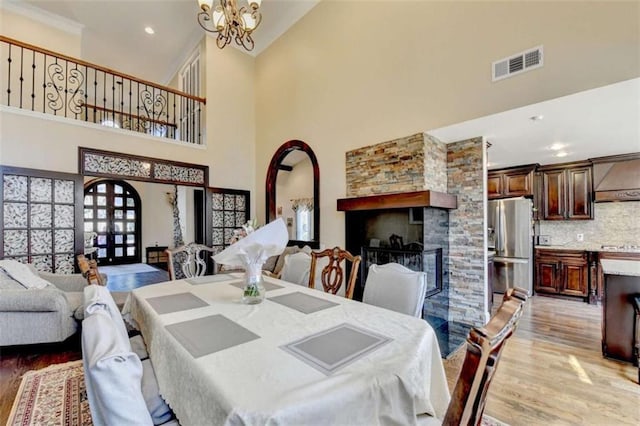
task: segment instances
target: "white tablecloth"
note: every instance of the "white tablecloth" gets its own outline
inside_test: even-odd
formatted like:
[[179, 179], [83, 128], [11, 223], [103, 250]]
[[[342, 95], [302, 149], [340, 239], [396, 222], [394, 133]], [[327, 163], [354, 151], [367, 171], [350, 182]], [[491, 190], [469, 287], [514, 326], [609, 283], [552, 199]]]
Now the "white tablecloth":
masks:
[[[194, 285], [182, 280], [143, 287], [133, 291], [123, 310], [139, 326], [147, 344], [162, 396], [173, 409], [182, 425], [277, 425], [331, 424], [336, 425], [415, 424], [415, 413], [425, 412], [440, 418], [444, 415], [450, 398], [435, 332], [425, 321], [379, 308], [274, 279], [265, 279], [284, 287], [267, 292], [267, 300], [257, 305], [241, 304], [241, 290], [225, 281]], [[315, 333], [346, 323], [393, 339], [354, 362], [330, 374], [320, 371], [284, 350], [282, 346]], [[218, 314], [222, 315], [260, 337], [245, 343], [196, 358], [167, 330], [166, 326]], [[268, 300], [273, 297], [297, 291], [336, 302], [337, 306], [307, 314]], [[145, 299], [179, 293], [191, 293], [210, 305], [159, 315]]]

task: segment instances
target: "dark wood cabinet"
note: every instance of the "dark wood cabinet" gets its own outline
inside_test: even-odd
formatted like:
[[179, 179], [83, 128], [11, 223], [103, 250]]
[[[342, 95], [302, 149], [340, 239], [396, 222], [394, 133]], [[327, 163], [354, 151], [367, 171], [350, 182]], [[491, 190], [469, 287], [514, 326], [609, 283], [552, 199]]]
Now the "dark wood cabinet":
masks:
[[592, 192], [592, 166], [572, 168], [567, 170], [568, 198], [568, 210], [567, 215], [568, 219], [593, 219]]
[[540, 193], [539, 206], [542, 220], [578, 220], [593, 219], [592, 182], [592, 169], [589, 163], [582, 162], [578, 163], [569, 163], [561, 165], [546, 166], [538, 169], [541, 179], [539, 180], [542, 186]]
[[589, 270], [588, 253], [584, 251], [568, 250], [545, 250], [537, 249], [535, 256], [535, 289], [536, 293], [553, 294], [586, 298], [589, 292]]
[[535, 170], [538, 164], [531, 164], [529, 165], [501, 169], [488, 171], [487, 182], [488, 199], [494, 199], [534, 195], [534, 187], [533, 183]]
[[556, 257], [541, 257], [536, 259], [535, 268], [536, 274], [535, 291], [539, 293], [549, 293], [554, 294], [558, 293], [559, 272], [560, 262]]
[[584, 297], [588, 296], [589, 274], [589, 267], [586, 258], [586, 252], [579, 259], [569, 258], [565, 258], [561, 261], [562, 275], [559, 282], [559, 293], [564, 295]]

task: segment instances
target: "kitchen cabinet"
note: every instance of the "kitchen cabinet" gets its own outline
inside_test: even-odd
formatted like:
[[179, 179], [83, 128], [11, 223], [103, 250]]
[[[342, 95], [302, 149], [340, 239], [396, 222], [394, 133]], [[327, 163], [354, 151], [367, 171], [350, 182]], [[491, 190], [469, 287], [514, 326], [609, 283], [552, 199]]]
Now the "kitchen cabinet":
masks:
[[536, 249], [535, 256], [535, 289], [536, 293], [550, 294], [587, 298], [589, 289], [589, 269], [588, 254], [586, 251], [568, 250], [548, 250]]
[[533, 196], [534, 192], [534, 187], [533, 183], [535, 170], [538, 164], [529, 164], [531, 165], [520, 166], [502, 169], [492, 170], [488, 172], [487, 183], [488, 199], [494, 199], [525, 196]]
[[602, 266], [604, 277], [604, 292], [602, 338], [602, 350], [605, 357], [636, 363], [637, 356], [634, 352], [635, 314], [632, 300], [640, 293], [640, 263], [632, 260], [602, 260]]
[[592, 182], [592, 168], [589, 162], [579, 162], [540, 167], [539, 171], [541, 188], [538, 201], [540, 205], [541, 215], [540, 220], [578, 220], [593, 219]]
[[640, 261], [640, 252], [625, 251], [623, 249], [619, 251], [608, 251], [592, 252], [590, 272], [591, 284], [591, 291], [589, 303], [601, 303], [604, 296], [604, 275], [601, 263], [602, 260], [623, 260]]

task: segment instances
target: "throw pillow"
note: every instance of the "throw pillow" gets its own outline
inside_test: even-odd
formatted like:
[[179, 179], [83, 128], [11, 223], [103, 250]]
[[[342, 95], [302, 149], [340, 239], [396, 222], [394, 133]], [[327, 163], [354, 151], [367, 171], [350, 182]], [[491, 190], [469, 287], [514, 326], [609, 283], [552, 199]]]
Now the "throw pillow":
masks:
[[33, 272], [27, 265], [14, 260], [6, 259], [4, 260], [0, 260], [0, 267], [12, 278], [18, 282], [24, 287], [30, 289], [42, 289], [53, 285]]
[[25, 288], [18, 282], [10, 277], [4, 270], [0, 268], [0, 290], [9, 290], [7, 289], [16, 290], [24, 290]]

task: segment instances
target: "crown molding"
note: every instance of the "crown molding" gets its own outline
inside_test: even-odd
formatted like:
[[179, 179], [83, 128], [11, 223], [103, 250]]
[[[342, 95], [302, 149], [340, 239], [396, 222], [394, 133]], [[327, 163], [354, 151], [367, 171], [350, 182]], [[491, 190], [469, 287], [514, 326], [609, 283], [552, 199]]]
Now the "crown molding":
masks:
[[84, 25], [73, 20], [54, 14], [21, 1], [11, 0], [2, 0], [0, 3], [0, 8], [8, 11], [14, 13], [24, 16], [33, 20], [74, 35], [81, 35], [84, 28]]

